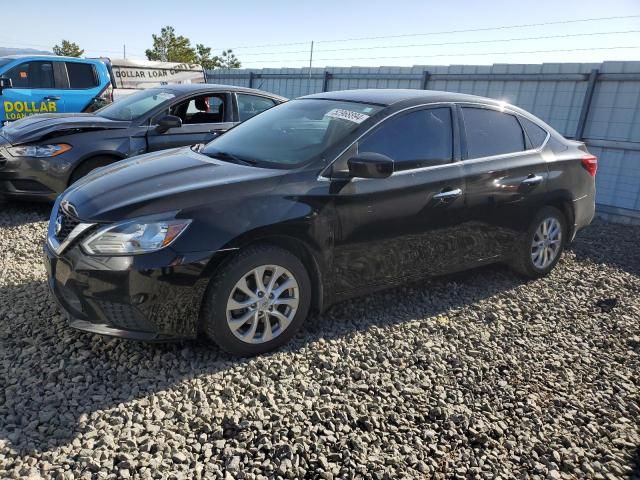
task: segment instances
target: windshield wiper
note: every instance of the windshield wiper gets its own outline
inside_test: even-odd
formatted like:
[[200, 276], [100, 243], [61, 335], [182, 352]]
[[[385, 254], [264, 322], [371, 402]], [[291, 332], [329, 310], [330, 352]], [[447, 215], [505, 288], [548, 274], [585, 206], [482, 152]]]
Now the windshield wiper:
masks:
[[210, 156], [222, 160], [230, 161], [241, 164], [249, 166], [254, 166], [258, 163], [254, 160], [245, 159], [230, 153], [221, 151], [212, 152], [207, 154]]

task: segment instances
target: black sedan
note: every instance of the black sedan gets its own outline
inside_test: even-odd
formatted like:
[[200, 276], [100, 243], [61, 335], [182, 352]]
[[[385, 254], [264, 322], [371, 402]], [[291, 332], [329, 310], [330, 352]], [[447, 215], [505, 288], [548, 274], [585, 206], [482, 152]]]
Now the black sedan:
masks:
[[54, 205], [44, 250], [50, 286], [74, 327], [91, 332], [148, 340], [191, 338], [204, 334], [230, 353], [249, 355], [269, 351], [287, 342], [309, 316], [337, 301], [431, 275], [448, 273], [495, 262], [506, 262], [528, 277], [545, 275], [556, 265], [564, 248], [593, 217], [597, 159], [580, 143], [568, 140], [524, 110], [489, 99], [452, 93], [411, 90], [356, 90], [316, 94], [286, 103], [258, 115], [202, 147], [181, 148], [139, 156], [93, 172], [66, 191]]
[[257, 90], [215, 84], [184, 84], [144, 90], [126, 97], [92, 114], [43, 114], [29, 117], [12, 123], [0, 130], [0, 195], [16, 199], [53, 201], [56, 196], [77, 180], [95, 169], [135, 155], [175, 147], [208, 142], [236, 124], [285, 101], [285, 98]]

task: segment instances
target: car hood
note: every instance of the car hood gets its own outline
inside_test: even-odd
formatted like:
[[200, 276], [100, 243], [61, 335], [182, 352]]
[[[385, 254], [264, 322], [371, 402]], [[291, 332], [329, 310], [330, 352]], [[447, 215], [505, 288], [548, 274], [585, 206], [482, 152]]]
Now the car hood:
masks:
[[286, 171], [247, 166], [221, 161], [196, 152], [190, 146], [146, 154], [120, 161], [94, 171], [70, 187], [60, 198], [72, 205], [78, 218], [86, 222], [112, 222], [140, 216], [184, 210], [213, 202], [225, 202], [234, 197], [272, 190]]
[[78, 113], [70, 113], [68, 114], [40, 114], [26, 117], [11, 123], [0, 130], [0, 136], [4, 137], [10, 142], [15, 145], [41, 140], [45, 137], [54, 137], [57, 135], [67, 134], [74, 131], [80, 131], [110, 129], [122, 129], [130, 127], [130, 121], [117, 121], [111, 120], [89, 113], [84, 114]]

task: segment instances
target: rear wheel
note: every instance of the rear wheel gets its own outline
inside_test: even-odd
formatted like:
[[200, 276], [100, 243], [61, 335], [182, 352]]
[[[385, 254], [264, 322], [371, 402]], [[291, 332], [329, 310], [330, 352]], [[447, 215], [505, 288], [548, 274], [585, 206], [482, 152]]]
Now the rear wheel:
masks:
[[520, 244], [512, 265], [516, 271], [530, 278], [537, 278], [548, 274], [555, 266], [559, 260], [563, 251], [567, 229], [565, 217], [557, 208], [548, 206], [542, 209], [534, 218], [524, 238]]
[[98, 156], [86, 160], [81, 163], [73, 172], [69, 181], [69, 185], [73, 184], [88, 174], [92, 171], [96, 169], [113, 163], [118, 160], [117, 158], [105, 156]]
[[249, 248], [233, 259], [218, 272], [209, 289], [205, 303], [202, 320], [205, 334], [224, 350], [230, 353], [243, 356], [259, 354], [275, 349], [289, 341], [302, 325], [309, 311], [311, 290], [309, 276], [302, 262], [294, 255], [287, 251], [275, 246], [263, 245]]

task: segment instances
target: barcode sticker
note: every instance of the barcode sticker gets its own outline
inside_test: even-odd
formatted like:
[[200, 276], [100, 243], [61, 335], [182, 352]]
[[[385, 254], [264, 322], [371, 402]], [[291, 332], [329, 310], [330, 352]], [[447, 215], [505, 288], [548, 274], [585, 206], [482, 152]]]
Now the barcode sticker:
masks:
[[359, 124], [363, 122], [369, 118], [368, 115], [344, 109], [333, 109], [326, 114], [327, 117], [338, 118], [338, 119], [347, 120]]

